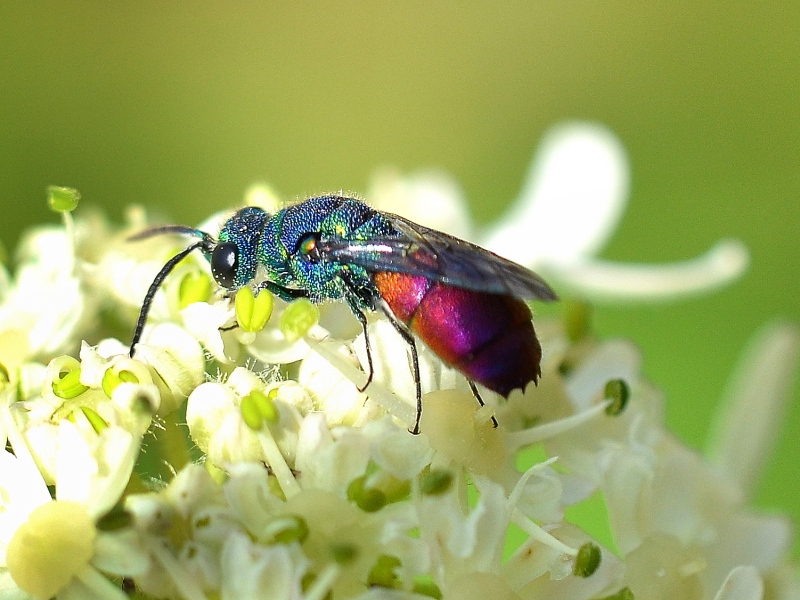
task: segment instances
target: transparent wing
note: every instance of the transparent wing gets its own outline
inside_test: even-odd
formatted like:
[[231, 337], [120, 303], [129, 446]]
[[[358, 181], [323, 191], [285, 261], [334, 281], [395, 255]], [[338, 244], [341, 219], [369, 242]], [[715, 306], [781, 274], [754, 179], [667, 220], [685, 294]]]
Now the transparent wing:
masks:
[[383, 213], [400, 235], [399, 237], [383, 237], [366, 240], [342, 240], [320, 241], [317, 246], [322, 261], [358, 265], [371, 272], [389, 271], [417, 275], [458, 287], [479, 291], [510, 295], [524, 299], [555, 300], [557, 296], [544, 280], [532, 271], [478, 246], [435, 230], [430, 229], [393, 214]]

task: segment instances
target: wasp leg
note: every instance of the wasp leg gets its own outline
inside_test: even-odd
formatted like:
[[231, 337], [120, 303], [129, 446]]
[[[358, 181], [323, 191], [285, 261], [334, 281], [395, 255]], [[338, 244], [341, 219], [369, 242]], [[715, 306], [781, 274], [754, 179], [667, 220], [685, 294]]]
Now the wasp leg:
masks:
[[282, 286], [270, 281], [261, 281], [256, 287], [254, 291], [254, 295], [258, 295], [261, 291], [266, 290], [273, 294], [275, 296], [286, 302], [290, 302], [299, 298], [307, 298], [309, 293], [305, 290], [289, 288]]
[[368, 335], [366, 314], [357, 307], [354, 307], [348, 300], [348, 304], [354, 314], [361, 324], [365, 339], [365, 343], [366, 353], [369, 371], [366, 381], [363, 386], [357, 387], [359, 392], [364, 392], [373, 380], [374, 370], [371, 348]]
[[357, 387], [359, 392], [364, 392], [373, 380], [374, 372], [373, 360], [371, 350], [368, 334], [368, 324], [366, 315], [361, 308], [361, 304], [365, 304], [369, 305], [373, 304], [371, 298], [367, 298], [364, 294], [359, 295], [359, 290], [353, 283], [347, 271], [343, 271], [339, 277], [346, 291], [344, 296], [347, 304], [353, 314], [361, 324], [365, 339], [365, 344], [367, 360], [369, 370], [367, 379], [363, 386]]
[[384, 302], [379, 302], [378, 305], [396, 330], [408, 345], [410, 349], [412, 360], [412, 367], [416, 390], [416, 417], [414, 427], [410, 432], [415, 435], [419, 434], [420, 430], [419, 426], [422, 412], [422, 397], [420, 373], [418, 353], [413, 335], [408, 330], [403, 323], [399, 321]]
[[[473, 395], [479, 403], [481, 407], [486, 406], [473, 380], [467, 378], [467, 381]], [[491, 418], [494, 428], [498, 428], [498, 423], [494, 415], [492, 415]]]

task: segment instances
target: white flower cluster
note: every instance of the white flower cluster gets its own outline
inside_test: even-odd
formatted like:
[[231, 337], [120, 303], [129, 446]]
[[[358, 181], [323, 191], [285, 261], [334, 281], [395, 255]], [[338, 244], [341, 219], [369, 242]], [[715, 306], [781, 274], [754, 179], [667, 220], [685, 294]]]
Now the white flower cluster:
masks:
[[[536, 320], [544, 352], [540, 385], [478, 407], [463, 377], [420, 347], [424, 409], [419, 436], [407, 432], [414, 418], [414, 388], [405, 345], [392, 326], [377, 317], [368, 324], [375, 378], [365, 392], [366, 346], [357, 323], [338, 305], [312, 307], [245, 295], [233, 302], [216, 294], [203, 257], [187, 257], [156, 293], [149, 321], [134, 359], [117, 337], [128, 340], [142, 299], [157, 270], [179, 249], [168, 236], [131, 244], [124, 238], [147, 225], [141, 212], [131, 211], [127, 229], [113, 232], [98, 216], [65, 217], [65, 227], [36, 230], [23, 240], [14, 277], [0, 268], [0, 470], [0, 599], [346, 599], [687, 599], [743, 600], [799, 598], [800, 579], [786, 560], [792, 533], [785, 519], [756, 512], [746, 505], [779, 420], [797, 355], [798, 334], [787, 324], [767, 329], [746, 360], [718, 429], [712, 458], [703, 459], [664, 430], [661, 394], [642, 378], [639, 352], [629, 342], [596, 340], [575, 305], [562, 320]], [[560, 285], [596, 297], [658, 298], [715, 287], [741, 273], [747, 257], [738, 243], [724, 243], [709, 256], [662, 268], [611, 265], [592, 258], [621, 213], [627, 175], [624, 154], [607, 131], [584, 124], [561, 128], [548, 137], [514, 213], [491, 235], [472, 232], [456, 187], [440, 174], [403, 179], [384, 172], [370, 194], [375, 205], [477, 241], [537, 269]], [[598, 496], [605, 504], [611, 537], [595, 539], [566, 517], [571, 507]], [[248, 199], [263, 205], [275, 202], [264, 188], [255, 188]], [[223, 216], [201, 226], [213, 234]], [[520, 236], [523, 221], [536, 229]]]

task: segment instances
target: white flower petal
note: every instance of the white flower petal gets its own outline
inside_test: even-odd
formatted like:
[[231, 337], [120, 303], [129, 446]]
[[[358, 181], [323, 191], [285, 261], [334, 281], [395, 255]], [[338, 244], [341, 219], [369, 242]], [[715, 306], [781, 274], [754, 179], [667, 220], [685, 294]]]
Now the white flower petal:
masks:
[[[247, 351], [255, 358], [267, 364], [284, 364], [294, 362], [305, 358], [310, 351], [307, 338], [300, 338], [293, 342], [288, 341], [280, 329], [278, 316], [273, 314], [270, 321], [264, 329], [256, 335], [255, 341], [247, 346]], [[324, 331], [320, 326], [314, 326], [307, 337], [320, 337]]]
[[767, 573], [779, 567], [789, 551], [792, 543], [792, 525], [788, 518], [778, 515], [766, 515], [742, 511], [719, 526], [717, 536], [714, 540], [714, 546], [708, 551], [709, 565], [703, 575], [713, 590], [723, 581], [731, 567], [738, 564], [746, 564], [751, 565], [763, 573]]
[[762, 600], [764, 593], [764, 583], [757, 569], [751, 566], [740, 566], [735, 568], [731, 571], [715, 596], [715, 600]]
[[93, 565], [104, 572], [122, 576], [137, 576], [146, 572], [150, 562], [147, 555], [139, 545], [136, 532], [131, 528], [113, 532], [105, 532], [99, 531], [95, 543], [95, 551], [92, 561]]
[[368, 196], [370, 202], [375, 209], [386, 212], [399, 214], [406, 218], [431, 228], [445, 231], [449, 234], [462, 238], [471, 238], [471, 226], [466, 204], [461, 188], [452, 177], [442, 171], [428, 171], [405, 177], [393, 170], [385, 169], [378, 172], [373, 178]]
[[50, 501], [50, 496], [45, 483], [35, 466], [32, 462], [18, 458], [9, 452], [2, 450], [0, 454], [0, 565], [5, 565], [6, 546], [20, 525], [27, 520], [28, 515], [37, 507]]
[[58, 600], [128, 600], [128, 596], [121, 590], [117, 584], [113, 583], [91, 566], [87, 566], [76, 575], [68, 586], [60, 591], [57, 595]]
[[365, 472], [370, 458], [369, 451], [369, 440], [357, 429], [342, 429], [339, 437], [334, 442], [323, 415], [319, 413], [312, 413], [305, 418], [301, 426], [297, 449], [295, 468], [300, 474], [299, 478], [303, 488], [321, 489], [329, 491], [342, 497], [346, 496], [348, 485], [357, 477]]
[[275, 545], [267, 547], [252, 542], [249, 537], [243, 534], [232, 534], [224, 545], [221, 558], [222, 576], [222, 600], [255, 600], [261, 598], [300, 599], [303, 595], [299, 582], [306, 567], [304, 562], [292, 560], [289, 549], [283, 545]]
[[91, 516], [98, 517], [111, 509], [121, 496], [129, 479], [138, 450], [138, 445], [130, 433], [119, 427], [110, 427], [89, 439], [71, 422], [65, 419], [59, 422], [56, 482], [56, 491], [58, 500], [71, 500], [84, 505]]
[[[368, 388], [368, 396], [386, 409], [389, 413], [407, 423], [412, 423], [415, 416], [413, 407], [403, 399], [396, 395], [375, 378]], [[364, 372], [354, 366], [337, 352], [338, 344], [329, 342], [319, 342], [309, 339], [309, 344], [312, 350], [318, 353], [327, 360], [346, 377], [357, 385], [363, 385], [366, 379]]]
[[777, 433], [784, 420], [793, 388], [792, 384], [797, 366], [800, 347], [800, 333], [794, 325], [778, 323], [767, 327], [755, 336], [747, 352], [742, 358], [719, 410], [710, 439], [708, 453], [712, 461], [741, 486], [746, 495], [751, 495], [767, 460], [777, 440]]
[[611, 340], [600, 345], [576, 367], [574, 372], [567, 378], [565, 388], [568, 396], [576, 411], [587, 410], [604, 390], [606, 384], [612, 379], [622, 379], [629, 385], [636, 380], [641, 368], [642, 359], [639, 351], [635, 345], [625, 340]]
[[569, 264], [552, 262], [542, 265], [540, 271], [553, 280], [557, 280], [571, 291], [596, 301], [611, 300], [616, 302], [629, 301], [666, 301], [689, 295], [709, 292], [729, 283], [740, 276], [747, 267], [749, 259], [748, 251], [740, 240], [721, 240], [704, 254], [695, 258], [676, 263], [658, 264], [617, 263], [590, 259]]
[[577, 122], [554, 127], [544, 138], [531, 166], [519, 197], [493, 228], [483, 238], [482, 245], [505, 257], [535, 269], [545, 261], [572, 262], [596, 253], [611, 235], [623, 213], [628, 195], [629, 167], [625, 151], [618, 139], [606, 128], [597, 124]]
[[220, 328], [226, 325], [234, 315], [233, 303], [223, 300], [211, 304], [204, 302], [196, 302], [189, 305], [180, 312], [184, 325], [189, 333], [196, 337], [213, 357], [224, 364], [231, 362], [231, 358], [226, 355], [223, 334]]

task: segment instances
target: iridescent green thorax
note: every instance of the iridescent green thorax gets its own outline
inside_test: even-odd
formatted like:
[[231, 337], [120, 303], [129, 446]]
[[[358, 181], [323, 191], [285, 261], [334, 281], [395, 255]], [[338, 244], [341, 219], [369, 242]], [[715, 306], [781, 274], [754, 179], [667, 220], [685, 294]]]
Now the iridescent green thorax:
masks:
[[267, 278], [284, 287], [306, 290], [310, 299], [315, 302], [342, 297], [343, 291], [338, 276], [344, 268], [348, 270], [351, 279], [357, 288], [368, 288], [371, 284], [371, 278], [364, 269], [358, 266], [329, 262], [314, 263], [303, 258], [300, 247], [304, 236], [310, 232], [319, 232], [321, 240], [367, 240], [377, 237], [396, 236], [397, 232], [383, 216], [365, 204], [354, 199], [335, 196], [325, 196], [311, 199], [301, 204], [285, 208], [272, 215], [265, 224], [258, 246], [257, 261], [265, 267]]

